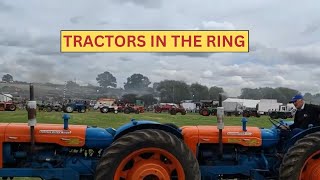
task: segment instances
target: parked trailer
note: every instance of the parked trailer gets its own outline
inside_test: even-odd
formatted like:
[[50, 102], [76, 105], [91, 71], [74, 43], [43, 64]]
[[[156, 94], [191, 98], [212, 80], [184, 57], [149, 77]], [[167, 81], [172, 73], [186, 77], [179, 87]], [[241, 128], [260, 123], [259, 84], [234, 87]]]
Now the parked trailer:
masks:
[[258, 104], [257, 109], [258, 113], [262, 115], [263, 114], [268, 114], [268, 112], [272, 111], [280, 109], [279, 108], [280, 105], [281, 107], [282, 103], [278, 103], [276, 99], [261, 99], [259, 103]]
[[224, 111], [226, 115], [230, 115], [234, 114], [237, 115], [242, 113], [244, 109], [243, 103], [239, 102], [222, 102], [222, 106], [224, 107]]

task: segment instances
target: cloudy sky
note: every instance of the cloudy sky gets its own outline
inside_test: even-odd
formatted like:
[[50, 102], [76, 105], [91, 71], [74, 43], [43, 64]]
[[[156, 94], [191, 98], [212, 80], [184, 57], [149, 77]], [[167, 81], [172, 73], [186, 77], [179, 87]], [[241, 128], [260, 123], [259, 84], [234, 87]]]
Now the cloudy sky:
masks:
[[[265, 87], [289, 87], [303, 92], [319, 93], [320, 87], [320, 2], [315, 0], [304, 1], [292, 0], [284, 0], [280, 1], [272, 0], [234, 0], [224, 1], [202, 0], [98, 0], [92, 1], [70, 0], [66, 1], [58, 0], [51, 1], [31, 0], [0, 0], [0, 77], [9, 72], [16, 80], [32, 82], [40, 82], [63, 83], [68, 80], [75, 80], [79, 83], [85, 85], [89, 83], [96, 85], [96, 78], [98, 74], [109, 70], [117, 79], [118, 87], [123, 87], [126, 78], [137, 72], [149, 77], [151, 82], [158, 82], [165, 79], [182, 80], [189, 84], [198, 82], [209, 87], [214, 86], [223, 87], [230, 96], [239, 95], [241, 88], [246, 87], [252, 88]], [[133, 30], [152, 30], [163, 29], [167, 30], [204, 29], [210, 30], [237, 29], [250, 31], [250, 53], [219, 53], [209, 54], [189, 53], [183, 54], [131, 53], [80, 53], [66, 54], [60, 53], [60, 30], [108, 30], [112, 29]]]

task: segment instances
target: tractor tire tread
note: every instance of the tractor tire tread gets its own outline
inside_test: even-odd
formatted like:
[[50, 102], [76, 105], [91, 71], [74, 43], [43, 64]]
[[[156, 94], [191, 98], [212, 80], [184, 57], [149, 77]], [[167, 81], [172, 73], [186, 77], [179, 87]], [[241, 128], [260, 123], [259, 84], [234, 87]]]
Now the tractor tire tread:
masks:
[[176, 157], [184, 168], [186, 180], [201, 180], [199, 166], [197, 161], [195, 157], [186, 145], [182, 141], [172, 134], [165, 132], [161, 130], [147, 129], [143, 130], [138, 130], [127, 134], [121, 137], [116, 141], [109, 147], [104, 151], [101, 159], [97, 166], [95, 176], [95, 180], [109, 179], [113, 179], [114, 174], [117, 168], [117, 166], [125, 156], [141, 148], [153, 147], [160, 148], [164, 149], [171, 153], [180, 153], [180, 155]]
[[314, 150], [315, 147], [320, 149], [320, 146], [318, 142], [320, 142], [320, 132], [318, 132], [307, 135], [296, 142], [288, 151], [285, 155], [282, 162], [280, 169], [280, 173], [279, 178], [280, 180], [291, 179], [299, 179], [300, 174], [300, 170], [299, 167], [302, 168], [299, 166], [303, 166], [304, 162], [308, 157], [315, 149]]

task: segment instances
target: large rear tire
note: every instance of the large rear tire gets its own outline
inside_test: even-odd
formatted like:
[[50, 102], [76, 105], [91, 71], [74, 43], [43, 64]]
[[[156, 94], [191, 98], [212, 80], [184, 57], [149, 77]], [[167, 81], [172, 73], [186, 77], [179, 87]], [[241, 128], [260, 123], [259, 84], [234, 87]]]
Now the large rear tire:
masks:
[[296, 180], [309, 179], [319, 179], [320, 175], [320, 132], [316, 132], [308, 135], [302, 138], [295, 143], [288, 151], [284, 157], [282, 163], [280, 167], [280, 179], [283, 180], [292, 179]]
[[139, 130], [126, 134], [113, 143], [110, 147], [105, 150], [96, 168], [95, 179], [100, 180], [112, 179], [116, 180], [129, 179], [164, 179], [187, 180], [200, 180], [200, 172], [198, 163], [191, 151], [182, 141], [172, 134], [159, 130], [143, 129], [145, 130]]

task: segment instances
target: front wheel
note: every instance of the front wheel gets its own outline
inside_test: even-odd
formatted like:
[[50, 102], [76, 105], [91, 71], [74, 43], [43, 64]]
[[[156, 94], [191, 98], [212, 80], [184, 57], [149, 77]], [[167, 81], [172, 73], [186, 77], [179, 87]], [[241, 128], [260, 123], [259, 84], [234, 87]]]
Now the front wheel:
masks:
[[103, 113], [107, 113], [108, 112], [108, 108], [106, 107], [104, 107], [100, 109], [100, 112]]
[[9, 110], [11, 111], [15, 111], [16, 109], [16, 105], [12, 104], [9, 106]]
[[293, 179], [297, 180], [312, 179], [319, 179], [320, 175], [320, 132], [316, 132], [308, 135], [302, 138], [295, 143], [288, 151], [284, 157], [280, 169], [280, 179], [282, 180]]
[[139, 130], [126, 134], [117, 140], [108, 148], [104, 152], [97, 166], [95, 176], [95, 180], [115, 179], [113, 180], [132, 179], [164, 179], [187, 180], [200, 180], [200, 172], [198, 163], [191, 151], [182, 141], [172, 134], [159, 130], [143, 129], [145, 130]]
[[68, 113], [72, 113], [74, 109], [73, 108], [72, 106], [68, 106], [65, 108], [65, 112]]

